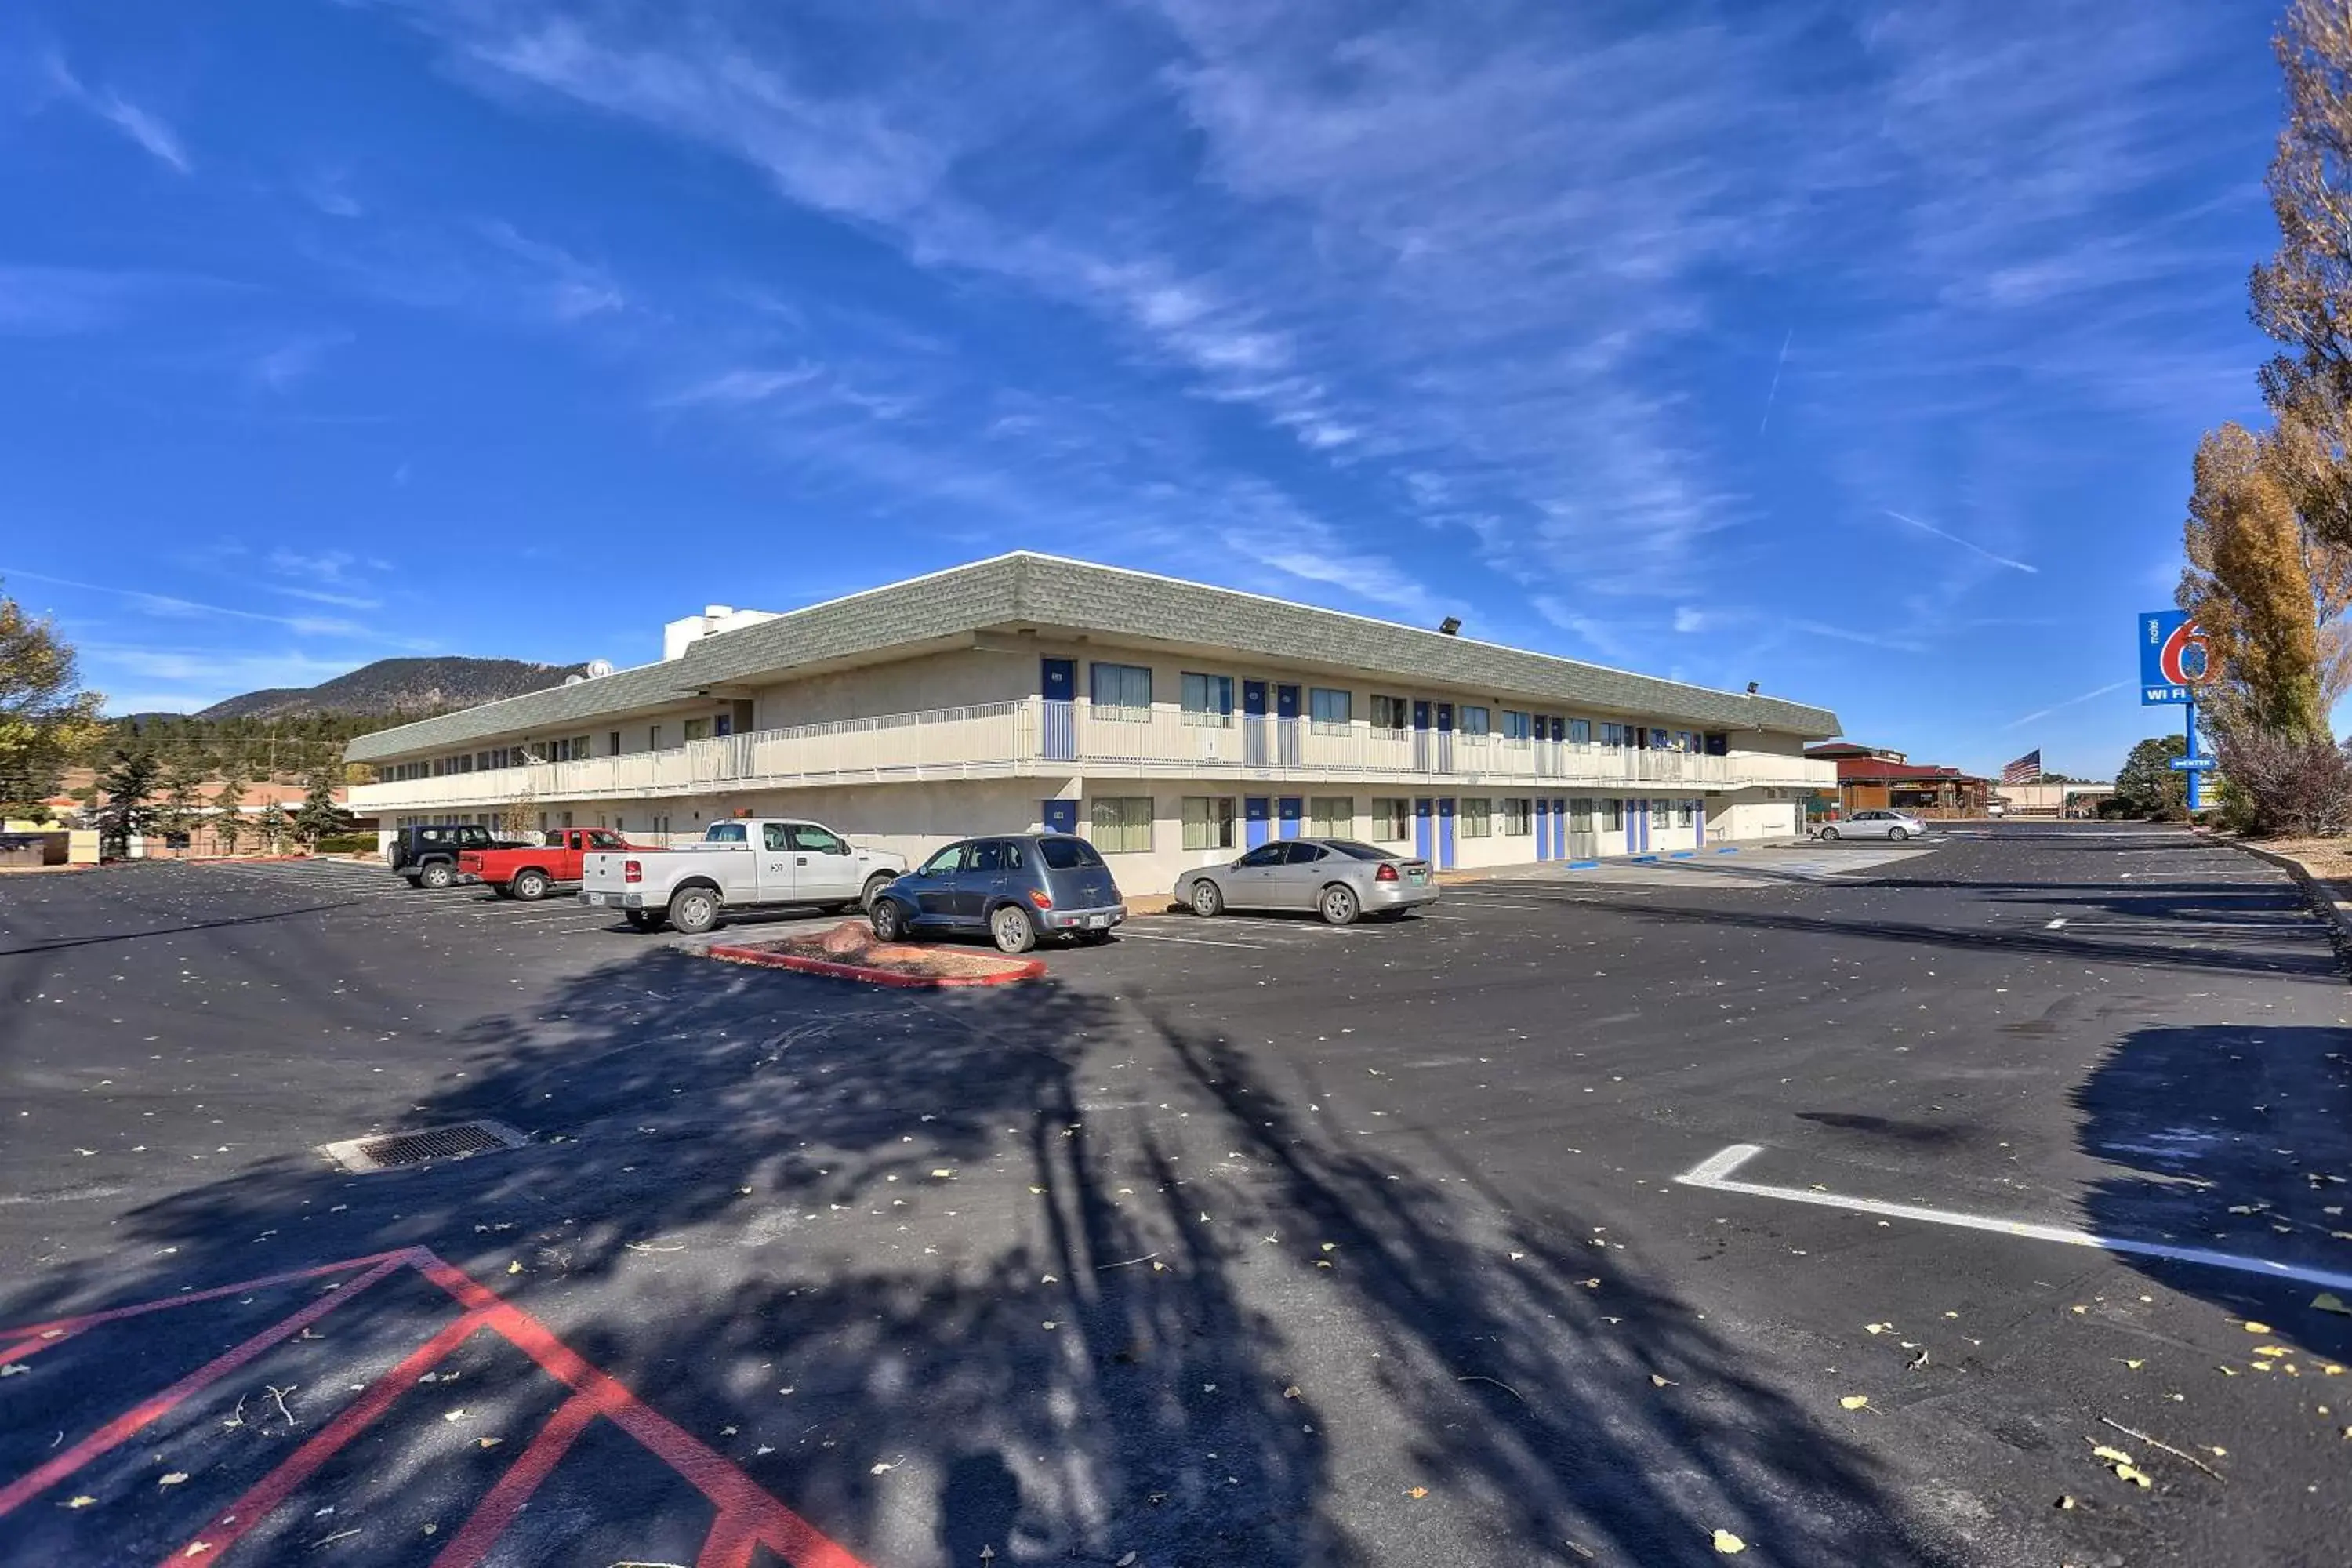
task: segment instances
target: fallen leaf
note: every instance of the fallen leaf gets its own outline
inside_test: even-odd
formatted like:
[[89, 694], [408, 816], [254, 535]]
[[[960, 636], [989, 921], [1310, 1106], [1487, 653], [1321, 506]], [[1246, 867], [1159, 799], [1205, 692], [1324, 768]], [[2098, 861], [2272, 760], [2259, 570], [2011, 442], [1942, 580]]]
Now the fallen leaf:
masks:
[[523, 1270], [522, 1265], [518, 1261], [511, 1261], [507, 1271], [509, 1276], [520, 1274]]
[[1861, 1409], [1868, 1405], [1869, 1400], [1867, 1394], [1851, 1394], [1841, 1397], [1840, 1402], [1842, 1408], [1850, 1411]]
[[62, 1506], [69, 1510], [79, 1510], [94, 1505], [97, 1500], [91, 1496], [83, 1493], [69, 1500]]
[[1655, 1387], [1661, 1388], [1674, 1385], [1670, 1380], [1659, 1374], [1654, 1373], [1650, 1375], [1650, 1380]]
[[21, 1364], [12, 1363], [0, 1367], [0, 1378], [26, 1374], [29, 1369]]
[[422, 1533], [427, 1536], [435, 1535], [437, 1531], [437, 1523], [427, 1522], [422, 1529]]
[[186, 1482], [190, 1477], [184, 1472], [172, 1472], [160, 1477], [157, 1485], [162, 1486], [175, 1486]]
[[2063, 1495], [2058, 1499], [2055, 1506], [2062, 1510], [2074, 1510], [2077, 1506], [2076, 1500], [2067, 1495]]
[[444, 1413], [443, 1417], [444, 1421], [453, 1423], [465, 1417], [467, 1413], [464, 1407], [458, 1407]]
[[2094, 1448], [2095, 1457], [2111, 1463], [2121, 1464], [2129, 1464], [2133, 1462], [2132, 1458], [2129, 1454], [2108, 1446], [2101, 1445]]
[[1746, 1542], [1738, 1536], [1727, 1531], [1718, 1529], [1715, 1531], [1712, 1538], [1714, 1549], [1718, 1553], [1727, 1555], [1737, 1554], [1746, 1550]]
[[503, 1439], [496, 1436], [484, 1436], [477, 1439], [478, 1447], [483, 1449], [487, 1449], [499, 1446]]
[[1428, 1488], [1418, 1486], [1407, 1489], [1405, 1495], [1416, 1500], [1425, 1498], [1428, 1494]]
[[869, 1475], [878, 1476], [890, 1471], [896, 1468], [895, 1464], [888, 1462], [877, 1462], [869, 1469]]
[[2347, 1307], [2340, 1298], [2331, 1292], [2322, 1292], [2315, 1296], [2310, 1305], [2313, 1309], [2339, 1315], [2352, 1316], [2352, 1307]]
[[955, 1174], [953, 1168], [935, 1168], [930, 1173], [931, 1177], [939, 1179], [951, 1179]]
[[1894, 1325], [1885, 1322], [1864, 1324], [1865, 1331], [1873, 1335], [1879, 1335], [1890, 1331]]
[[2152, 1481], [2147, 1475], [2130, 1464], [2119, 1464], [2115, 1467], [2115, 1473], [2118, 1479], [2137, 1485], [2144, 1489], [2152, 1488]]
[[2142, 1367], [2146, 1363], [2141, 1359], [2126, 1359], [2124, 1363], [2129, 1370], [2137, 1370]]
[[2255, 1334], [2268, 1334], [2273, 1331], [2270, 1325], [2253, 1321], [2246, 1321], [2242, 1325], [2245, 1331]]
[[184, 1553], [184, 1557], [192, 1558], [210, 1550], [210, 1542], [199, 1539], [190, 1544]]

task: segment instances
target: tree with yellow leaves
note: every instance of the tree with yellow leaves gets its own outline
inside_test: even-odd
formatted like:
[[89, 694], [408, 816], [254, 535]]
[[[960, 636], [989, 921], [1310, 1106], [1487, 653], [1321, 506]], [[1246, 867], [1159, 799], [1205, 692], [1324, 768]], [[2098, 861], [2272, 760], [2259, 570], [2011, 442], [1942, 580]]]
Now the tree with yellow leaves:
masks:
[[2205, 631], [2212, 672], [2207, 688], [2210, 719], [2219, 729], [2248, 724], [2275, 734], [2302, 738], [2328, 735], [2328, 709], [2352, 680], [2352, 641], [2340, 616], [2352, 600], [2352, 552], [2322, 538], [2298, 500], [2312, 470], [2325, 464], [2308, 430], [2292, 419], [2261, 436], [2231, 423], [2208, 434], [2196, 453], [2184, 547], [2189, 562], [2176, 597]]
[[52, 792], [67, 758], [93, 743], [101, 729], [97, 717], [104, 697], [80, 689], [74, 649], [58, 637], [51, 622], [31, 618], [16, 601], [0, 594], [0, 817], [27, 816], [39, 821], [47, 816], [43, 801]]

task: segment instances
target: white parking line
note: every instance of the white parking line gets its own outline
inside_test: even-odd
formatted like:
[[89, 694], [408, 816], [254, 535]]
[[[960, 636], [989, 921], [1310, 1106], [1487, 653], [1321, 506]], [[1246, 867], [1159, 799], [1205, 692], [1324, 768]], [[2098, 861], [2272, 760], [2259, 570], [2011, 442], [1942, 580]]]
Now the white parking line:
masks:
[[1482, 895], [1457, 892], [1449, 894], [1444, 901], [1462, 903], [1475, 907], [1539, 911], [1552, 906], [1547, 904], [1513, 902], [1497, 900]]
[[1678, 1184], [1712, 1190], [1906, 1219], [2022, 1238], [2168, 1260], [2341, 1289], [2352, 1288], [2352, 1275], [2211, 1250], [2104, 1236], [2077, 1229], [1728, 1179], [1732, 1172], [1764, 1151], [1760, 1145], [1734, 1143], [1675, 1178]]
[[1208, 946], [1262, 950], [1265, 943], [1234, 942], [1200, 938], [1154, 934], [1138, 931], [1127, 926], [1118, 933], [1120, 938]]

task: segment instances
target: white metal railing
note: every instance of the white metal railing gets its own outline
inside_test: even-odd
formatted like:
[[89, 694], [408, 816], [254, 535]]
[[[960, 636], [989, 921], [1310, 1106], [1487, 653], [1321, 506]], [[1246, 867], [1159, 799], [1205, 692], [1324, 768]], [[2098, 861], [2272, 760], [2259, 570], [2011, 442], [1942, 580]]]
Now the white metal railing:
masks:
[[1603, 789], [1668, 784], [1834, 786], [1834, 764], [1754, 752], [1720, 756], [1554, 742], [1236, 715], [1224, 724], [1204, 724], [1171, 705], [1097, 710], [1087, 702], [1031, 700], [847, 720], [698, 741], [667, 750], [359, 785], [352, 790], [352, 809], [373, 813], [551, 802], [671, 797], [733, 789], [1045, 773], [1072, 770], [1095, 773], [1304, 781], [1325, 778], [1409, 781], [1444, 787], [1526, 786]]

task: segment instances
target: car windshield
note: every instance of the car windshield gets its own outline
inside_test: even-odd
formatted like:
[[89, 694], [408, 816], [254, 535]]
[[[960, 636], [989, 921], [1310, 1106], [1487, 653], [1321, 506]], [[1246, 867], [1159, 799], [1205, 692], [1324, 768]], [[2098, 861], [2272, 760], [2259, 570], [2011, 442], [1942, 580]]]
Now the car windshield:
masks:
[[1336, 852], [1352, 858], [1370, 861], [1385, 860], [1397, 858], [1392, 852], [1359, 841], [1348, 840], [1327, 840], [1328, 847]]

